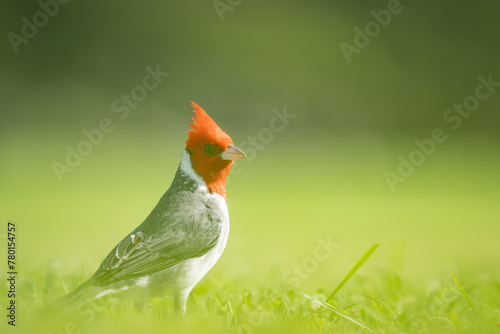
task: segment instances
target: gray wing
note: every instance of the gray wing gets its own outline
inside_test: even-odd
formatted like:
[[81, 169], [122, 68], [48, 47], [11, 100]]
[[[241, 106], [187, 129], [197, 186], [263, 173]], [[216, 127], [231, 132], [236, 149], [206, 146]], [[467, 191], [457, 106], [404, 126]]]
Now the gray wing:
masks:
[[188, 259], [202, 256], [215, 246], [219, 238], [223, 215], [217, 206], [209, 201], [202, 202], [191, 193], [187, 192], [180, 192], [170, 196], [164, 196], [146, 220], [135, 230], [121, 241], [107, 256], [91, 279], [92, 284], [99, 285], [106, 285], [120, 280], [147, 275], [173, 266]]

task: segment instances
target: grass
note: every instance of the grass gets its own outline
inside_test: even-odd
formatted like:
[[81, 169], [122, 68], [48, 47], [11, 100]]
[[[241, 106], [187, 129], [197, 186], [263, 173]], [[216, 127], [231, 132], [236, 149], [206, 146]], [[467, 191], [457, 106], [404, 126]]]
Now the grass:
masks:
[[145, 310], [137, 311], [130, 302], [108, 298], [83, 307], [81, 311], [70, 318], [50, 317], [42, 326], [40, 320], [28, 324], [22, 316], [66, 293], [66, 286], [73, 288], [88, 276], [84, 273], [62, 272], [54, 263], [40, 270], [28, 273], [19, 287], [24, 296], [20, 312], [22, 325], [17, 332], [56, 333], [63, 332], [68, 324], [81, 330], [80, 333], [134, 333], [138, 331], [150, 333], [180, 332], [231, 333], [269, 333], [277, 331], [291, 333], [493, 333], [500, 332], [500, 285], [498, 281], [480, 278], [463, 286], [453, 272], [442, 280], [425, 285], [410, 278], [404, 278], [394, 270], [379, 266], [376, 270], [365, 271], [360, 267], [367, 256], [363, 256], [354, 266], [359, 272], [342, 281], [335, 295], [327, 298], [330, 292], [320, 287], [308, 295], [299, 289], [285, 286], [263, 286], [249, 290], [237, 281], [216, 282], [210, 275], [194, 289], [188, 301], [188, 313], [183, 317], [174, 314], [171, 301], [166, 298], [151, 300]]

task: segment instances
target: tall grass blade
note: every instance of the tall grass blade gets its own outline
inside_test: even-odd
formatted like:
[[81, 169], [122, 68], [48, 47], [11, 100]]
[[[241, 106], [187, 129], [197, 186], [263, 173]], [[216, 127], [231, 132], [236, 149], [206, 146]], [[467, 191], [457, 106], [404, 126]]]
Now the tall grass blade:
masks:
[[375, 251], [380, 244], [373, 244], [370, 249], [365, 252], [365, 253], [357, 262], [351, 269], [340, 283], [336, 288], [330, 295], [326, 300], [326, 304], [327, 303], [331, 300], [332, 300], [335, 295], [344, 285], [356, 272], [364, 263]]
[[371, 332], [373, 332], [373, 329], [350, 317], [345, 311], [330, 304], [313, 298], [304, 293], [301, 292], [302, 296], [303, 295], [312, 301], [315, 302], [339, 316], [357, 325], [358, 326]]
[[465, 290], [456, 276], [455, 273], [452, 273], [452, 275], [455, 281], [461, 292], [466, 299], [469, 305], [475, 314], [477, 314], [475, 309], [473, 305], [471, 300], [467, 294]]

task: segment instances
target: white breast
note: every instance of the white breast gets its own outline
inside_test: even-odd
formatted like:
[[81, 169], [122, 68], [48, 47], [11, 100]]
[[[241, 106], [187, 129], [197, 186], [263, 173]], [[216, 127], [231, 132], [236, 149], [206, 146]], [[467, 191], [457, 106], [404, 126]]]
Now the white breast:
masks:
[[221, 233], [216, 244], [212, 249], [202, 256], [197, 258], [193, 258], [186, 261], [183, 267], [185, 275], [185, 280], [186, 284], [185, 288], [189, 291], [198, 283], [215, 264], [223, 252], [227, 243], [229, 231], [229, 220], [226, 202], [219, 194], [211, 193], [207, 191], [206, 196], [212, 197], [212, 200], [216, 200], [216, 201], [224, 215], [221, 228]]

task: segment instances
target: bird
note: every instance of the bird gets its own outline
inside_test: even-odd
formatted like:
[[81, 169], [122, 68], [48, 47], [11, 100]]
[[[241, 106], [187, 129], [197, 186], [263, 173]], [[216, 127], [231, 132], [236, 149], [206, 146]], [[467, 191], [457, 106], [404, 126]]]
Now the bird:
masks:
[[215, 264], [225, 249], [229, 232], [229, 218], [227, 204], [226, 180], [234, 161], [246, 157], [245, 153], [235, 145], [232, 140], [198, 104], [191, 102], [194, 113], [187, 136], [186, 146], [182, 153], [180, 163], [171, 185], [144, 221], [117, 244], [105, 258], [91, 278], [60, 300], [58, 308], [65, 309], [112, 294], [129, 293], [143, 301], [153, 297], [172, 296], [175, 309], [184, 315], [186, 311], [186, 303], [190, 292]]

